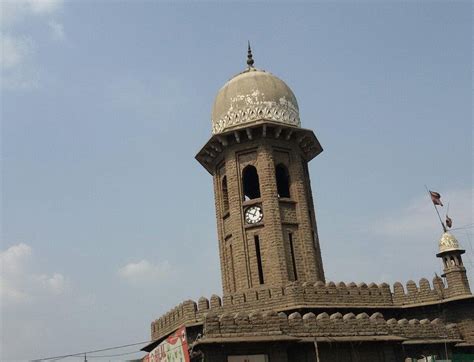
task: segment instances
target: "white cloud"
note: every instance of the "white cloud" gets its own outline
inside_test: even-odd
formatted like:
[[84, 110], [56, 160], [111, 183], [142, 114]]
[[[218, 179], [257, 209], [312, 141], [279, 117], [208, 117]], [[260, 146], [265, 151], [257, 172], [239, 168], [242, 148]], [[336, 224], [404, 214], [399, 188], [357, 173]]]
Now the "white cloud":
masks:
[[66, 287], [66, 280], [62, 274], [55, 273], [51, 276], [45, 275], [46, 274], [38, 275], [34, 276], [34, 279], [40, 283], [44, 288], [50, 292], [55, 295], [59, 295], [63, 293]]
[[[403, 209], [395, 215], [388, 216], [383, 218], [377, 222], [371, 224], [376, 226], [372, 231], [376, 234], [391, 237], [395, 237], [407, 234], [414, 236], [414, 237], [424, 235], [430, 230], [440, 230], [441, 227], [437, 216], [428, 195], [413, 200]], [[472, 224], [473, 220], [472, 199], [474, 190], [469, 189], [447, 191], [442, 193], [443, 208], [439, 208], [441, 216], [443, 220], [447, 210], [448, 201], [450, 206], [449, 215], [453, 220], [453, 233], [456, 233], [456, 228], [466, 225]]]
[[24, 265], [28, 263], [32, 253], [31, 247], [23, 243], [10, 247], [7, 251], [0, 252], [0, 263], [2, 267], [2, 273], [11, 274], [18, 274], [23, 272]]
[[156, 281], [164, 279], [170, 275], [171, 269], [170, 263], [166, 261], [155, 264], [153, 264], [146, 260], [142, 260], [136, 263], [130, 263], [124, 266], [118, 270], [118, 275], [123, 279], [135, 285], [150, 282]]
[[39, 274], [31, 271], [33, 264], [33, 256], [31, 247], [24, 243], [20, 243], [11, 247], [4, 251], [0, 252], [0, 263], [1, 267], [0, 280], [0, 296], [3, 302], [8, 303], [29, 302], [37, 297], [48, 296], [57, 296], [62, 294], [67, 290], [69, 283], [63, 275], [55, 272], [53, 275]]
[[53, 20], [48, 23], [48, 24], [51, 31], [52, 37], [55, 40], [60, 41], [64, 41], [66, 38], [63, 25]]
[[14, 36], [10, 34], [0, 33], [0, 40], [2, 48], [0, 56], [2, 87], [6, 89], [15, 90], [24, 90], [35, 89], [38, 85], [38, 72], [31, 62], [35, 51], [31, 37], [21, 36]]
[[10, 69], [15, 67], [20, 66], [25, 63], [26, 59], [30, 56], [33, 51], [33, 48], [31, 39], [27, 37], [12, 36], [8, 34], [4, 34], [0, 33], [0, 39], [2, 46], [2, 51], [0, 55], [0, 61], [4, 69]]
[[2, 3], [2, 22], [1, 26], [4, 28], [12, 26], [24, 19], [25, 17], [33, 15], [38, 16], [44, 16], [53, 14], [60, 10], [63, 4], [63, 0], [4, 0]]
[[41, 14], [45, 14], [54, 12], [58, 10], [62, 5], [63, 4], [63, 0], [25, 0], [26, 3], [28, 8], [33, 12]]
[[[428, 271], [434, 261], [434, 256], [438, 249], [438, 242], [442, 233], [441, 225], [428, 195], [413, 200], [404, 208], [393, 214], [373, 221], [369, 232], [375, 240], [379, 239], [387, 241], [387, 253], [399, 252], [403, 254], [409, 252], [409, 258], [405, 255], [403, 259], [407, 266], [404, 268], [404, 272], [411, 275], [410, 278], [418, 274], [419, 269], [424, 270], [423, 263]], [[465, 264], [470, 274], [472, 266], [471, 254], [473, 249], [473, 206], [472, 201], [473, 189], [459, 189], [442, 191], [442, 200], [445, 206], [439, 209], [440, 215], [444, 222], [447, 206], [449, 201], [449, 215], [453, 221], [453, 227], [450, 231], [458, 240], [461, 246], [468, 251], [465, 255]], [[397, 262], [390, 260], [396, 268]], [[441, 267], [439, 263], [434, 265]]]
[[34, 17], [42, 19], [39, 23], [48, 25], [53, 39], [61, 41], [65, 40], [65, 35], [64, 28], [62, 24], [50, 18], [59, 12], [63, 4], [63, 0], [7, 0], [2, 2], [1, 6], [2, 13], [0, 27], [0, 38], [2, 47], [0, 56], [1, 66], [1, 88], [8, 90], [30, 90], [38, 88], [39, 84], [39, 72], [38, 67], [35, 63], [35, 43], [33, 38], [37, 36], [35, 32], [30, 35], [21, 35], [17, 33], [16, 25], [21, 22], [25, 22]]

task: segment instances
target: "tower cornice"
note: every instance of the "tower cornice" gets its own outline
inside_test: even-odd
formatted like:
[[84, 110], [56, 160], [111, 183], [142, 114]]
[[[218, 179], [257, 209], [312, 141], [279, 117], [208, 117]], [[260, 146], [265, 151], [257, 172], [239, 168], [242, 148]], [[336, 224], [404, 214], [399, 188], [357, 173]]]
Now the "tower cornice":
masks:
[[312, 130], [292, 126], [265, 120], [260, 120], [250, 125], [233, 130], [229, 130], [223, 133], [213, 135], [197, 154], [195, 158], [210, 174], [214, 174], [215, 167], [220, 162], [222, 153], [226, 148], [235, 144], [239, 144], [254, 140], [261, 138], [277, 139], [290, 141], [293, 140], [297, 143], [305, 160], [308, 162], [321, 153], [323, 149], [318, 139]]

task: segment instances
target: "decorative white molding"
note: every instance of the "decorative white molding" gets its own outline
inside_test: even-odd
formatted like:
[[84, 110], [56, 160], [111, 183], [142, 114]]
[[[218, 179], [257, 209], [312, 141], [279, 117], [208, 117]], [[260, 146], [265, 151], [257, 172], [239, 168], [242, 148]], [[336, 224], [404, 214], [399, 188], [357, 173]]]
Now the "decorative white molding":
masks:
[[259, 104], [247, 106], [245, 109], [240, 109], [236, 111], [230, 110], [220, 119], [212, 121], [212, 133], [215, 134], [221, 133], [227, 129], [257, 121], [264, 119], [299, 127], [301, 126], [299, 115], [298, 111], [293, 107], [291, 108], [286, 105], [281, 105], [275, 102], [264, 102], [264, 104]]

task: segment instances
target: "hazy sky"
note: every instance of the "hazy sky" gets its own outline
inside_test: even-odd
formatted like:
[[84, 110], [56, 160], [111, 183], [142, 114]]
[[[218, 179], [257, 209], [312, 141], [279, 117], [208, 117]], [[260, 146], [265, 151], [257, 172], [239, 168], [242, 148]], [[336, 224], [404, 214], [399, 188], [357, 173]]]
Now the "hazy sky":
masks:
[[471, 228], [453, 231], [467, 251], [465, 261], [473, 284], [472, 249], [473, 130], [472, 125], [472, 11], [471, 2], [366, 2], [272, 3], [268, 2], [202, 3], [167, 3], [147, 1], [2, 1], [2, 113], [3, 211], [1, 256], [2, 359], [30, 359], [65, 354], [148, 340], [151, 321], [183, 300], [221, 292], [216, 230], [211, 177], [193, 158], [211, 135], [210, 111], [216, 92], [232, 76], [245, 68], [247, 39], [252, 42], [256, 67], [270, 71], [287, 82], [298, 99], [303, 127], [314, 130], [325, 151], [310, 163], [310, 168], [323, 259], [327, 280], [351, 282], [405, 281], [440, 274], [441, 263], [435, 256], [441, 230], [423, 185], [440, 192], [457, 227], [471, 224]]

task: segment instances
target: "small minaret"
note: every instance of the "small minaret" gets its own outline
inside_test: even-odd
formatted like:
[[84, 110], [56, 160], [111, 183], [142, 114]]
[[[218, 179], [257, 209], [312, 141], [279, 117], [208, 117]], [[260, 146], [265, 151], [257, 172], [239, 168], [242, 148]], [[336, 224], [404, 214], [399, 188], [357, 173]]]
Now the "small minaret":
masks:
[[441, 276], [446, 278], [447, 284], [447, 288], [445, 291], [445, 296], [449, 298], [451, 297], [465, 295], [471, 295], [470, 288], [466, 273], [466, 270], [463, 264], [461, 255], [466, 252], [460, 248], [459, 243], [455, 237], [447, 231], [442, 236], [439, 242], [439, 253], [437, 253], [437, 257], [442, 258], [443, 262], [443, 270], [444, 274]]

